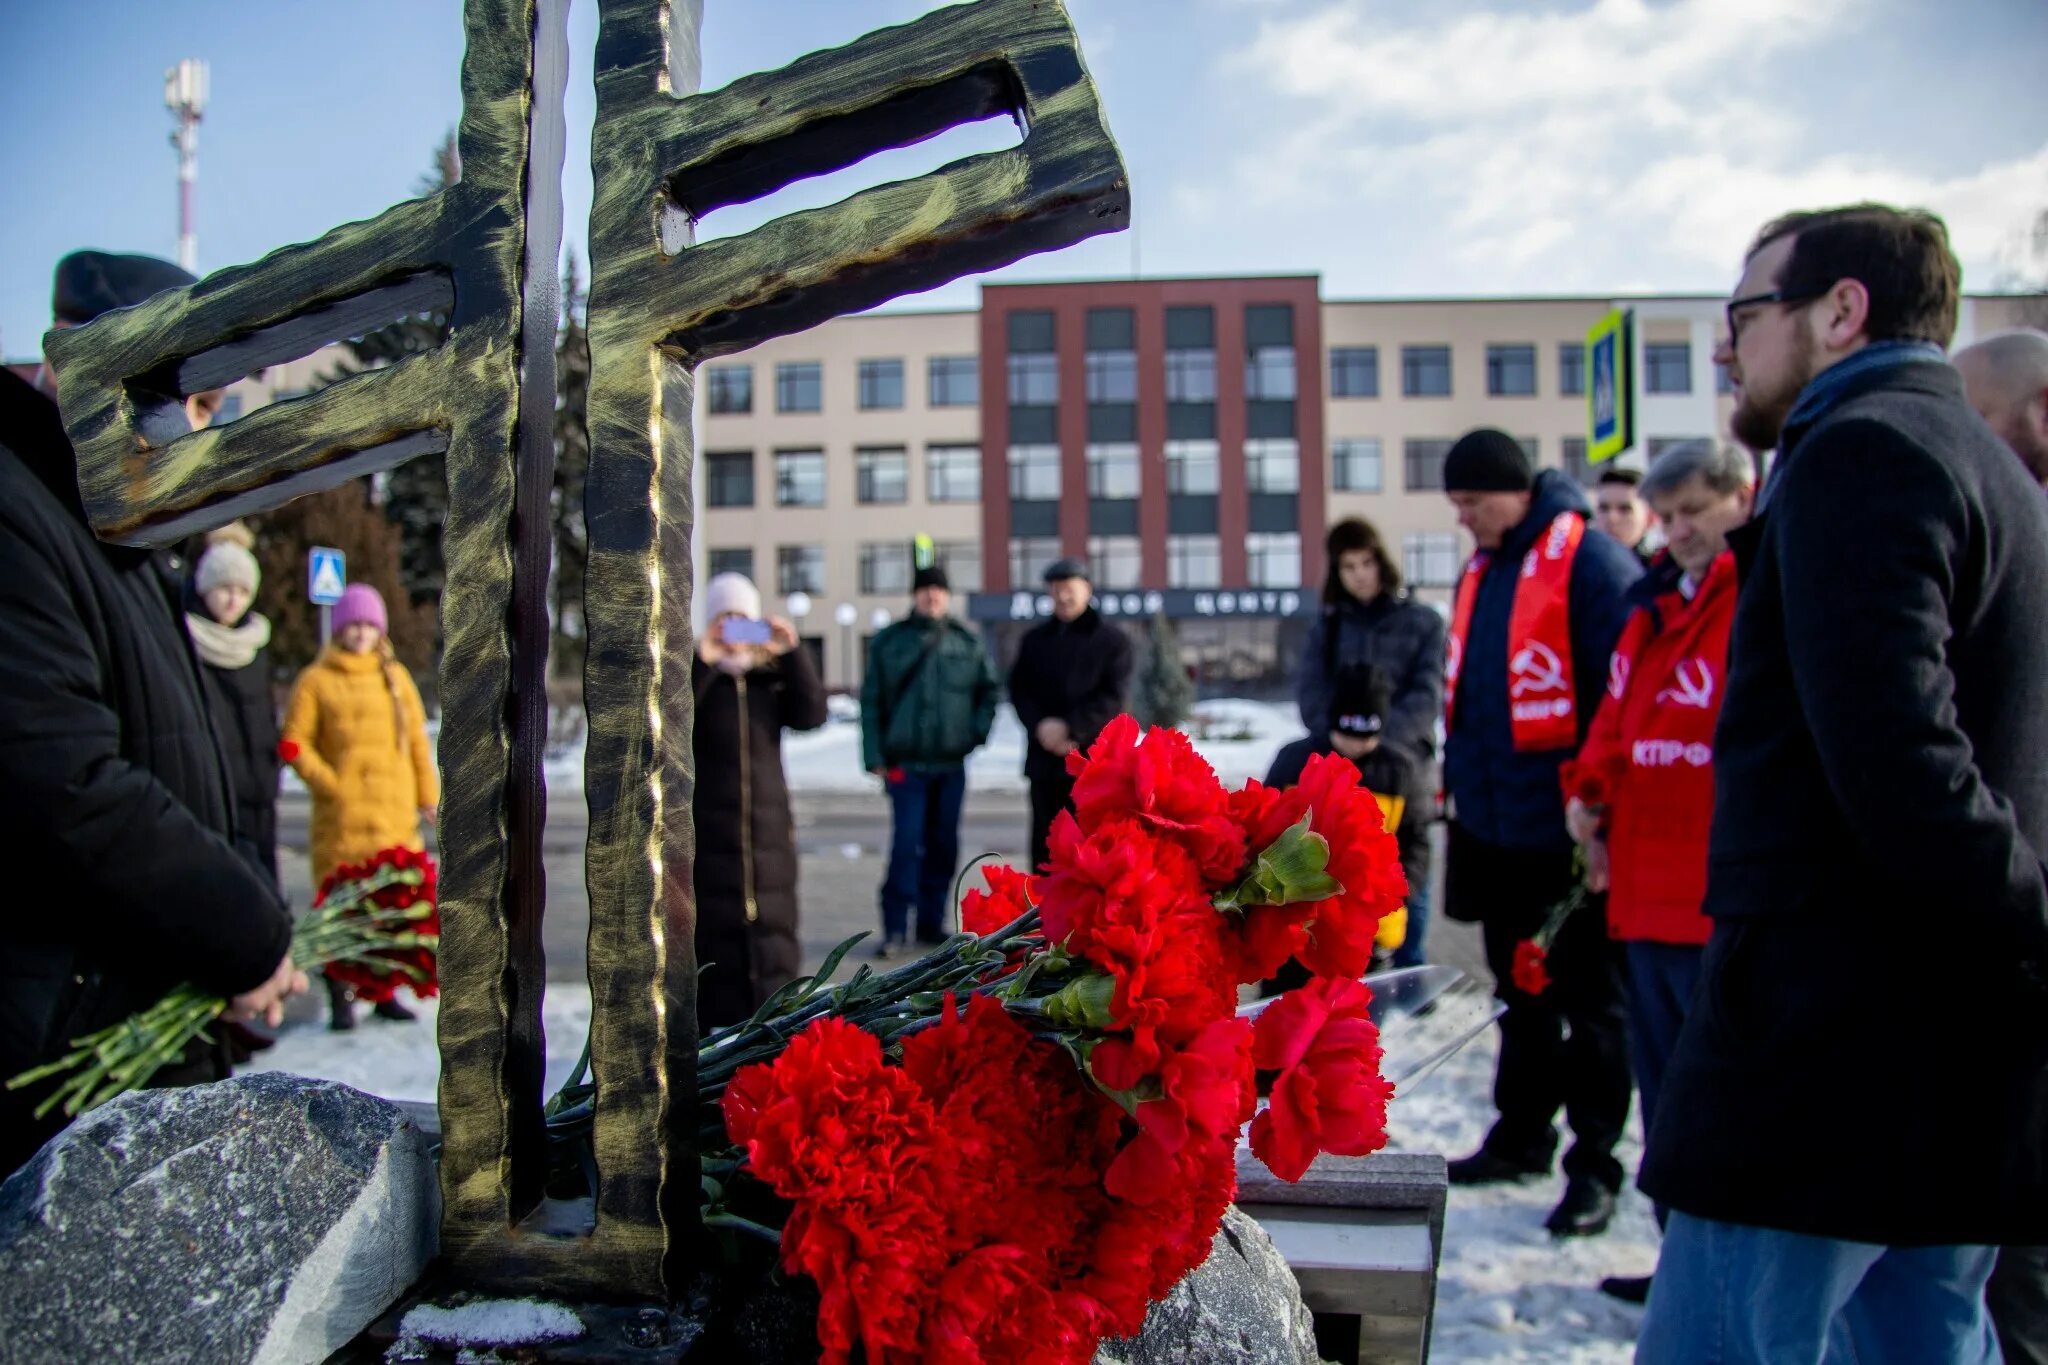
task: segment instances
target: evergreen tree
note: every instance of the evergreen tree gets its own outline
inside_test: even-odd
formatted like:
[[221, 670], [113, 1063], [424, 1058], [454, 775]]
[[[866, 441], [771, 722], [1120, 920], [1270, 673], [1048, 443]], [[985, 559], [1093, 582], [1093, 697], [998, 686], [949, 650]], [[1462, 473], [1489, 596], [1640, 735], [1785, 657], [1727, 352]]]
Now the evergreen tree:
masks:
[[563, 283], [563, 325], [556, 358], [558, 395], [554, 429], [556, 461], [552, 501], [554, 556], [551, 600], [553, 627], [550, 651], [550, 680], [555, 686], [579, 695], [585, 648], [583, 607], [588, 538], [584, 515], [584, 489], [590, 454], [587, 407], [591, 362], [585, 315], [585, 297], [574, 252], [568, 256]]
[[1179, 727], [1192, 716], [1195, 697], [1194, 684], [1182, 658], [1175, 631], [1163, 610], [1153, 614], [1148, 627], [1148, 648], [1134, 691], [1132, 710], [1134, 717], [1145, 726]]

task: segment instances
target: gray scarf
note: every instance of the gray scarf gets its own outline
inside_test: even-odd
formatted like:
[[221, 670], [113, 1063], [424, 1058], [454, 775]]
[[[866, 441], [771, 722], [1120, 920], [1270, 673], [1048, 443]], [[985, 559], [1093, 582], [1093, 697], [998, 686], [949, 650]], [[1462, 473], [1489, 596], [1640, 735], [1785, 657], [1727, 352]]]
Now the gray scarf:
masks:
[[246, 614], [236, 626], [223, 625], [204, 615], [187, 612], [186, 618], [190, 635], [202, 661], [215, 668], [231, 670], [247, 667], [271, 639], [271, 625], [263, 615], [252, 611]]

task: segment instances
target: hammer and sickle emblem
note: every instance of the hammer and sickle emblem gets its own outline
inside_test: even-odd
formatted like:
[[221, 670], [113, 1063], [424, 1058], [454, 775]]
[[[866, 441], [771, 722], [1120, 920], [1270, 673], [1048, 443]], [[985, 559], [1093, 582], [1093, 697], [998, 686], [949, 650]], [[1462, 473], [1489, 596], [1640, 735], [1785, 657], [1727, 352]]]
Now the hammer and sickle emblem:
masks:
[[1511, 696], [1518, 697], [1530, 694], [1564, 690], [1565, 686], [1562, 663], [1556, 653], [1541, 642], [1531, 641], [1515, 654], [1509, 666], [1514, 679], [1511, 686]]
[[1711, 707], [1714, 691], [1714, 676], [1710, 665], [1702, 658], [1696, 657], [1680, 662], [1675, 672], [1675, 684], [1660, 691], [1654, 699], [1660, 704], [1668, 702], [1674, 705], [1704, 709]]

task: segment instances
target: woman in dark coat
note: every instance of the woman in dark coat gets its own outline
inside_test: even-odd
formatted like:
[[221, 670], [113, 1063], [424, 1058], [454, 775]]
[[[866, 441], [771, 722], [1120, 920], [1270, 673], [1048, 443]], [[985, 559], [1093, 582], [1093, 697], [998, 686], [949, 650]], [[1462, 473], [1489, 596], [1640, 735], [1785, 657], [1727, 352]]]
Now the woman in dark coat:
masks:
[[279, 776], [278, 727], [267, 648], [272, 628], [266, 617], [249, 609], [260, 582], [260, 569], [249, 549], [229, 538], [209, 545], [196, 565], [193, 587], [201, 609], [187, 611], [187, 627], [204, 667], [207, 699], [232, 789], [236, 846], [275, 884], [277, 879], [275, 810]]
[[[693, 660], [696, 780], [694, 801], [699, 1026], [705, 1030], [744, 1019], [800, 970], [796, 855], [788, 793], [781, 760], [781, 731], [818, 729], [827, 719], [824, 690], [813, 662], [787, 619], [759, 620], [759, 593], [743, 575], [714, 576], [706, 590], [708, 622]], [[763, 644], [737, 638], [765, 625], [768, 637]]]
[[[1371, 667], [1384, 674], [1391, 688], [1381, 744], [1401, 750], [1411, 760], [1415, 785], [1405, 794], [1410, 811], [1428, 812], [1436, 799], [1436, 727], [1444, 706], [1444, 620], [1438, 612], [1404, 592], [1401, 573], [1376, 529], [1362, 518], [1348, 518], [1333, 525], [1326, 538], [1327, 573], [1320, 612], [1304, 646], [1297, 682], [1297, 704], [1311, 744], [1321, 742], [1333, 727], [1332, 700], [1336, 679], [1343, 670]], [[1392, 957], [1395, 966], [1420, 965], [1424, 960], [1424, 938], [1430, 906], [1431, 851], [1424, 822], [1403, 840], [1403, 864], [1410, 883], [1406, 939]]]

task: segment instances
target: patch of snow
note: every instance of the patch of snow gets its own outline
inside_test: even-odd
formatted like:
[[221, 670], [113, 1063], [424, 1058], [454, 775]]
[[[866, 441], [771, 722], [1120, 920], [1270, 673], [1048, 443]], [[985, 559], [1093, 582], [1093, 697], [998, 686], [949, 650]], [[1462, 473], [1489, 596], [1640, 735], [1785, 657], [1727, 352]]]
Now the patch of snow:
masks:
[[401, 1335], [440, 1345], [471, 1345], [508, 1346], [574, 1339], [583, 1335], [585, 1326], [573, 1312], [561, 1305], [534, 1299], [497, 1300], [478, 1299], [451, 1309], [428, 1304], [419, 1305], [405, 1313], [399, 1328]]

